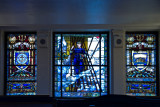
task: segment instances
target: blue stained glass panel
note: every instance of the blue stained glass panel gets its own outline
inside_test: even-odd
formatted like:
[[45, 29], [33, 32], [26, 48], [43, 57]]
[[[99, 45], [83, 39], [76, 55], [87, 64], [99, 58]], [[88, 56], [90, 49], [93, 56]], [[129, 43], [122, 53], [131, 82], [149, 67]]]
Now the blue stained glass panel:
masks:
[[155, 94], [156, 90], [156, 84], [154, 83], [128, 83], [127, 85], [127, 89], [128, 95], [141, 96], [156, 96], [156, 92]]
[[36, 35], [31, 33], [27, 34], [15, 33], [11, 33], [7, 34], [7, 93], [5, 94], [10, 95], [35, 95], [36, 93], [36, 85], [37, 67], [37, 40]]
[[8, 82], [7, 85], [7, 95], [36, 95], [36, 90], [35, 92], [36, 88], [36, 83], [34, 82]]
[[127, 67], [126, 65], [127, 70], [126, 72], [127, 92], [126, 90], [127, 95], [140, 96], [156, 96], [156, 80], [157, 82], [156, 75], [156, 50], [156, 34], [152, 33], [130, 33], [126, 34], [126, 61]]
[[102, 93], [104, 93], [102, 95], [106, 95], [108, 93], [107, 90], [108, 89], [107, 78], [108, 71], [107, 70], [107, 45], [107, 34], [103, 34], [103, 37], [102, 35], [97, 33], [98, 34], [55, 34], [55, 72], [54, 70], [55, 78], [55, 96], [58, 97], [94, 97], [101, 96], [101, 92]]

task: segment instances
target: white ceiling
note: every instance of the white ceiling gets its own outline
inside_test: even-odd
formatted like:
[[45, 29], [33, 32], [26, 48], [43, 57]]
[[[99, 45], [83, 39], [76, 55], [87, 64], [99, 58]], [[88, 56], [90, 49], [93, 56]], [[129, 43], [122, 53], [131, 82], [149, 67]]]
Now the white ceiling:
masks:
[[0, 25], [25, 24], [110, 24], [139, 24], [160, 25], [160, 0], [0, 0]]

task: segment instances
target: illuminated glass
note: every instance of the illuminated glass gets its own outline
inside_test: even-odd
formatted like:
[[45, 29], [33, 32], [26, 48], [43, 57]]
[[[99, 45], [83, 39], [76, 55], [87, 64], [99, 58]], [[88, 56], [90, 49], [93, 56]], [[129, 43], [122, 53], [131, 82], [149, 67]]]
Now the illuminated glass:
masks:
[[58, 97], [95, 97], [103, 95], [107, 95], [108, 91], [108, 83], [107, 85], [108, 79], [107, 81], [108, 75], [108, 67], [107, 69], [108, 63], [107, 53], [108, 51], [107, 43], [107, 38], [108, 34], [98, 34], [100, 33], [92, 34], [66, 34], [56, 33], [55, 36], [55, 43], [54, 41], [55, 49], [54, 72], [55, 78], [54, 82], [55, 90], [55, 96]]
[[36, 35], [34, 34], [26, 34], [22, 33], [22, 34], [13, 33], [9, 33], [8, 35], [7, 33], [7, 69], [6, 67], [7, 73], [7, 89], [6, 94], [9, 95], [35, 95], [36, 93], [36, 83], [37, 65], [37, 50], [36, 39]]
[[127, 33], [126, 36], [126, 65], [127, 63], [126, 70], [126, 78], [127, 84], [126, 91], [127, 95], [140, 96], [156, 96], [156, 74], [156, 34], [152, 33]]

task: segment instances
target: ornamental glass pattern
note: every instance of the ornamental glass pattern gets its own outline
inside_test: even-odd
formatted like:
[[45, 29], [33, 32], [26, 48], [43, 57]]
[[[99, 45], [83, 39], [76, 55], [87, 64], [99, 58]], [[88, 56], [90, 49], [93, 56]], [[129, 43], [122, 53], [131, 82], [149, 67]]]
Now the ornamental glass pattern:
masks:
[[127, 84], [126, 91], [127, 95], [140, 96], [156, 96], [157, 93], [156, 92], [157, 85], [156, 80], [157, 82], [156, 75], [157, 77], [156, 60], [156, 56], [157, 52], [156, 41], [157, 37], [155, 33], [127, 33], [126, 36], [126, 57], [127, 63], [126, 70], [126, 80]]
[[7, 78], [6, 82], [7, 82], [6, 86], [7, 90], [6, 91], [6, 95], [36, 95], [36, 85], [37, 65], [37, 44], [36, 46], [37, 39], [36, 34], [28, 33], [8, 33], [7, 36], [7, 61], [6, 72], [7, 70], [6, 76]]

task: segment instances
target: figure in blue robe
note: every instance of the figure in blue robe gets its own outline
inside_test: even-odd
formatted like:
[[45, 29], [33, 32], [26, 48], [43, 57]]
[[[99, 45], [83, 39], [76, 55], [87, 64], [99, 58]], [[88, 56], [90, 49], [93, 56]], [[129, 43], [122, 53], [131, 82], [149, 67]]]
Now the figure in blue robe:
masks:
[[[71, 56], [73, 53], [74, 57], [74, 62], [73, 60], [74, 70], [75, 71], [74, 74], [76, 75], [80, 74], [83, 70], [84, 72], [84, 64], [83, 60], [85, 57], [85, 51], [82, 47], [81, 49], [81, 42], [77, 42], [77, 48], [74, 48], [74, 46], [72, 46], [70, 53]], [[77, 84], [79, 84], [79, 82], [81, 81], [77, 80]]]

